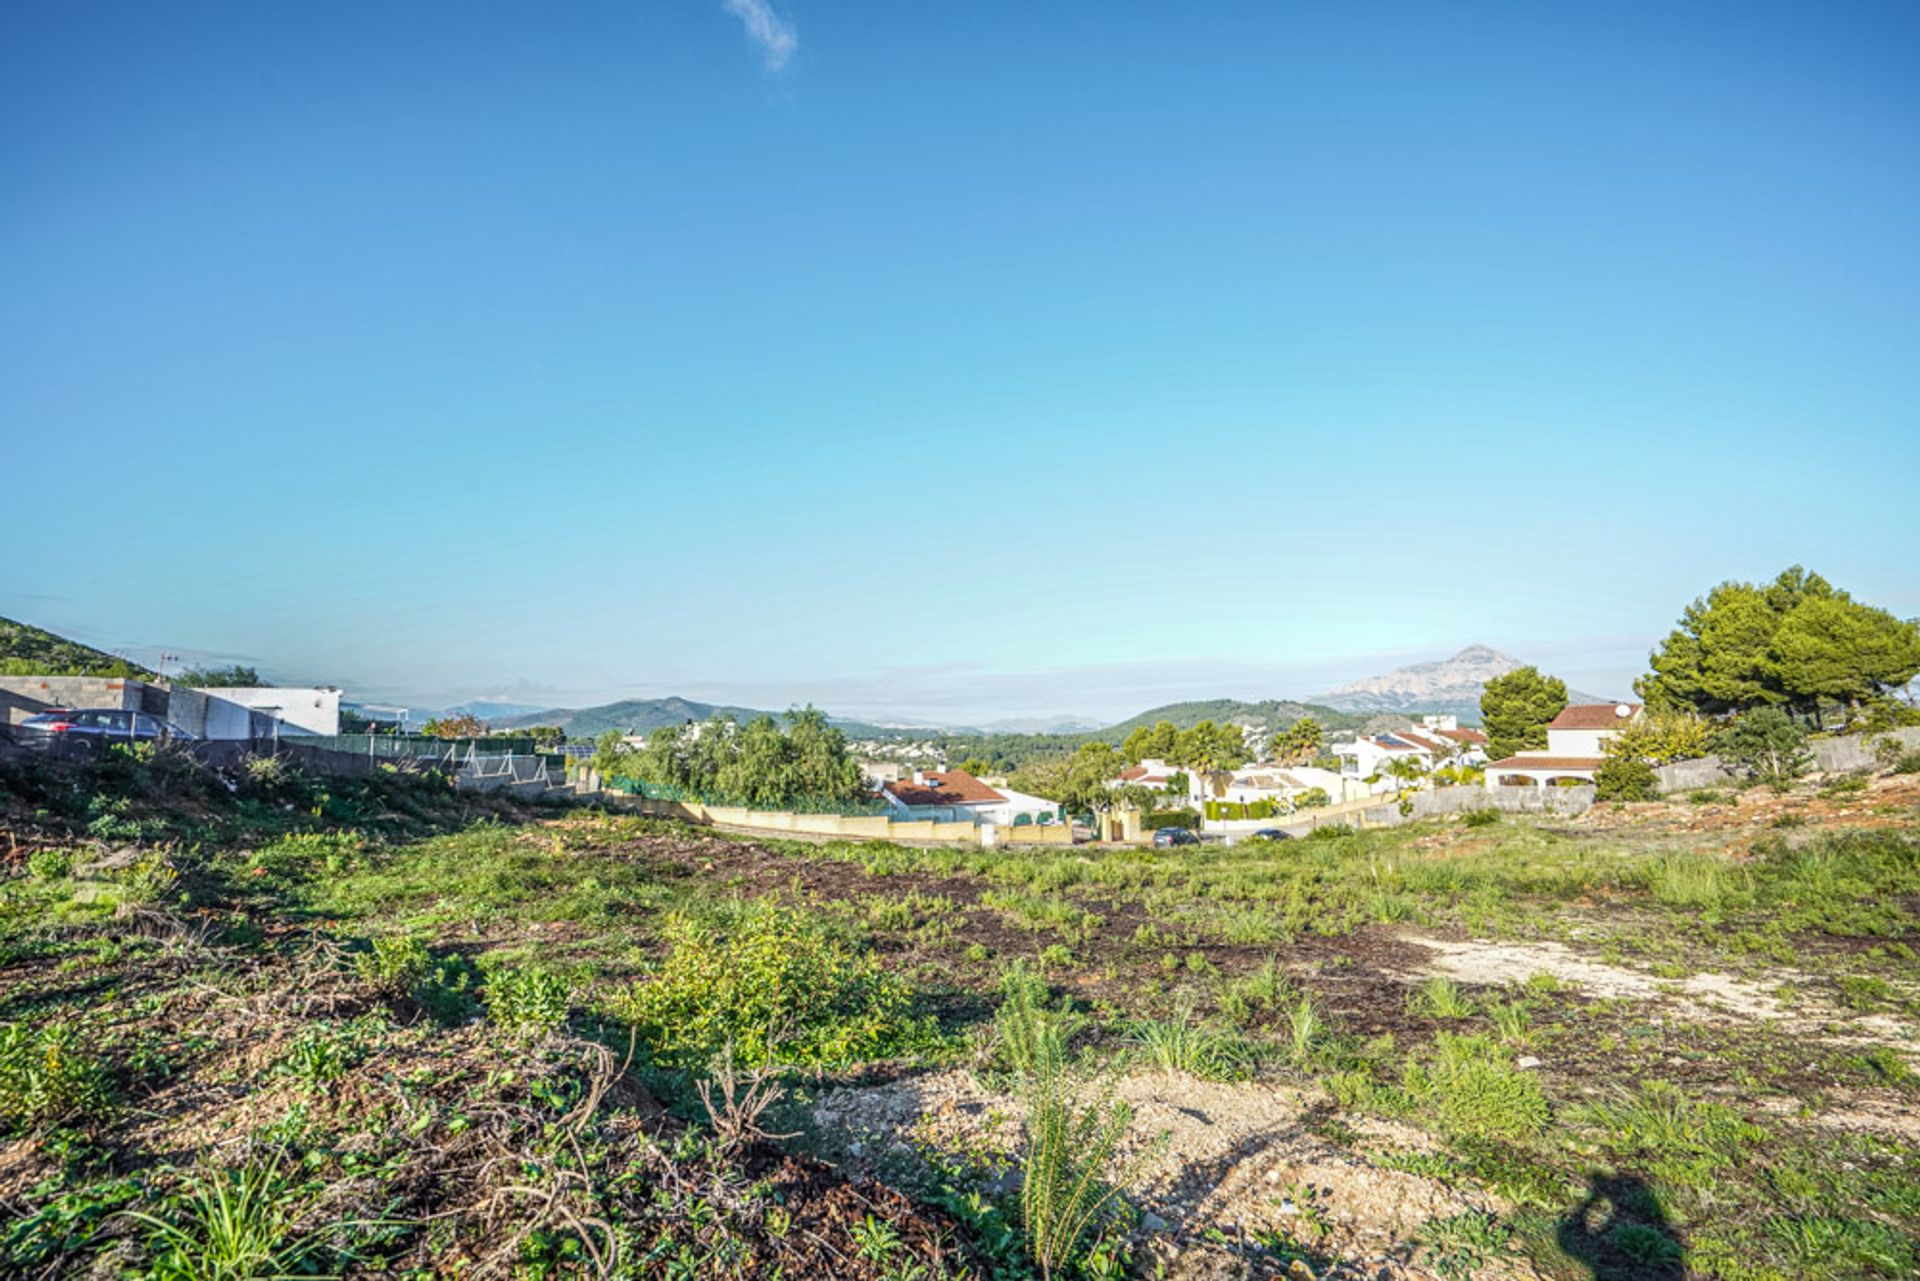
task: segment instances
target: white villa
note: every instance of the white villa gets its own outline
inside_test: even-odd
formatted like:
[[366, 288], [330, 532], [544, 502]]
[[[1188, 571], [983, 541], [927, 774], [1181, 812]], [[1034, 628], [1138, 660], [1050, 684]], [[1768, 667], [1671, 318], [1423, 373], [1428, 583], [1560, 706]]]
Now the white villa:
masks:
[[1642, 716], [1642, 705], [1634, 703], [1569, 705], [1547, 727], [1548, 746], [1542, 751], [1524, 751], [1486, 765], [1485, 784], [1489, 789], [1501, 786], [1551, 786], [1567, 781], [1590, 784], [1603, 760], [1603, 743]]
[[918, 770], [909, 777], [882, 783], [878, 794], [892, 806], [900, 820], [932, 820], [1016, 826], [1065, 822], [1059, 803], [1008, 789], [989, 786], [969, 773], [959, 770], [932, 771]]
[[1355, 737], [1354, 741], [1334, 744], [1328, 749], [1341, 760], [1341, 777], [1351, 781], [1377, 780], [1370, 785], [1375, 792], [1392, 791], [1400, 785], [1395, 779], [1383, 776], [1387, 763], [1395, 759], [1410, 759], [1418, 763], [1422, 773], [1430, 773], [1443, 764], [1478, 765], [1486, 762], [1485, 733], [1475, 729], [1462, 729], [1453, 715], [1426, 715], [1418, 728]]

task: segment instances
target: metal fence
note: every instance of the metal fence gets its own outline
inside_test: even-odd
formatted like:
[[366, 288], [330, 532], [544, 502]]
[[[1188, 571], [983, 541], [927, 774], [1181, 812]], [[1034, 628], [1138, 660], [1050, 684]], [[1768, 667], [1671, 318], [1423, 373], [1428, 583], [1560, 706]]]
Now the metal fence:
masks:
[[828, 814], [850, 817], [876, 817], [892, 814], [892, 807], [883, 801], [845, 801], [819, 797], [796, 797], [771, 807], [748, 799], [717, 794], [699, 794], [683, 788], [646, 782], [624, 777], [604, 777], [601, 782], [602, 790], [649, 799], [675, 801], [708, 805], [795, 813]]
[[560, 752], [540, 752], [539, 741], [529, 737], [495, 737], [450, 739], [418, 735], [339, 734], [287, 736], [284, 741], [311, 748], [384, 759], [405, 758], [456, 766], [473, 755], [501, 755], [536, 756], [557, 766], [563, 765], [565, 757]]

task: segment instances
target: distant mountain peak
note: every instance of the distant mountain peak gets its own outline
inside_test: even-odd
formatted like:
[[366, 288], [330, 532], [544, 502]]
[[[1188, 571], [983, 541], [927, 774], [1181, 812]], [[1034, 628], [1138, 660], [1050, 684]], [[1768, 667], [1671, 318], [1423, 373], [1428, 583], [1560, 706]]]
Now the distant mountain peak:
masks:
[[1487, 645], [1472, 644], [1446, 659], [1410, 664], [1380, 675], [1351, 682], [1313, 700], [1354, 712], [1389, 712], [1434, 711], [1477, 716], [1479, 697], [1487, 681], [1523, 666], [1522, 662]]

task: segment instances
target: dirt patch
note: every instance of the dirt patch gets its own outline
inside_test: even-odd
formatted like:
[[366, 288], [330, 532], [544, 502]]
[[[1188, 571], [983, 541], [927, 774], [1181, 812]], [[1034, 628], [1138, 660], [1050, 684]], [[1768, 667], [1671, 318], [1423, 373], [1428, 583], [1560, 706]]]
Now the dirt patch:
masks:
[[1522, 982], [1542, 972], [1577, 988], [1581, 996], [1655, 1003], [1676, 1017], [1703, 1022], [1764, 1022], [1776, 1025], [1776, 1030], [1809, 1037], [1830, 1045], [1886, 1045], [1912, 1057], [1920, 1057], [1920, 1030], [1885, 1014], [1862, 1015], [1802, 996], [1790, 1006], [1768, 990], [1786, 984], [1802, 990], [1815, 980], [1799, 971], [1775, 970], [1752, 980], [1709, 971], [1678, 979], [1665, 979], [1586, 956], [1559, 942], [1505, 943], [1475, 940], [1409, 937], [1407, 941], [1426, 950], [1427, 960], [1405, 976], [1410, 980], [1439, 974], [1471, 985], [1498, 986]]
[[[1134, 1199], [1143, 1212], [1142, 1239], [1175, 1255], [1225, 1241], [1255, 1275], [1285, 1275], [1261, 1243], [1285, 1240], [1345, 1262], [1358, 1276], [1425, 1276], [1409, 1266], [1409, 1239], [1431, 1218], [1506, 1207], [1489, 1197], [1470, 1197], [1433, 1179], [1385, 1168], [1312, 1132], [1312, 1096], [1290, 1087], [1265, 1082], [1217, 1083], [1177, 1075], [1149, 1074], [1121, 1078], [1110, 1089], [1133, 1110], [1132, 1136], [1121, 1163], [1134, 1162]], [[858, 1173], [915, 1163], [924, 1151], [1008, 1158], [1016, 1149], [1024, 1106], [1017, 1096], [993, 1092], [968, 1072], [953, 1071], [867, 1088], [830, 1090], [815, 1100], [810, 1118], [825, 1152]], [[1405, 1126], [1364, 1120], [1355, 1127], [1371, 1149], [1430, 1151], [1432, 1139]]]
[[1605, 830], [1630, 828], [1642, 831], [1723, 834], [1725, 850], [1746, 853], [1757, 830], [1765, 830], [1790, 815], [1812, 826], [1901, 827], [1910, 825], [1920, 804], [1920, 775], [1898, 775], [1871, 779], [1863, 790], [1824, 796], [1805, 786], [1780, 794], [1762, 786], [1740, 790], [1716, 789], [1725, 799], [1699, 805], [1682, 796], [1657, 802], [1600, 804], [1568, 822], [1571, 828]]

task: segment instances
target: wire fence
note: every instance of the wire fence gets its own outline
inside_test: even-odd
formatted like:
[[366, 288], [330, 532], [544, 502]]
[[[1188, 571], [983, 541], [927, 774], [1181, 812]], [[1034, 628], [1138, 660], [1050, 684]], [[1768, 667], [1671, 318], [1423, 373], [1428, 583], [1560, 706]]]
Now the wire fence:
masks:
[[828, 814], [849, 817], [878, 817], [893, 813], [892, 808], [887, 802], [876, 800], [849, 800], [812, 796], [802, 796], [785, 799], [773, 806], [746, 798], [717, 793], [697, 793], [688, 789], [623, 777], [602, 777], [602, 790], [643, 798], [778, 812]]

